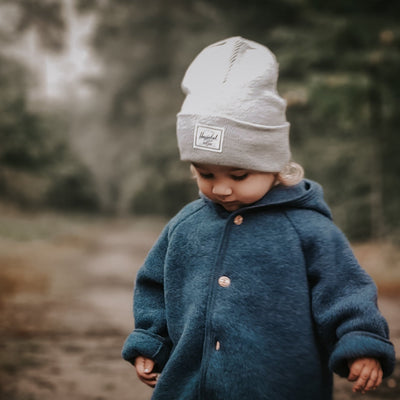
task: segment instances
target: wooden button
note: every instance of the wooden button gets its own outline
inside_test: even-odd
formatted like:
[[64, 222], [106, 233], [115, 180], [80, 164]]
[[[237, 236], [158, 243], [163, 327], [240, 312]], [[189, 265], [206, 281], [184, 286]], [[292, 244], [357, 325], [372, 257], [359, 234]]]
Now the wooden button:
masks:
[[231, 281], [229, 277], [225, 276], [221, 276], [218, 280], [219, 285], [222, 287], [229, 287], [231, 283]]
[[234, 219], [234, 224], [239, 225], [241, 225], [243, 222], [243, 216], [239, 215], [237, 215]]

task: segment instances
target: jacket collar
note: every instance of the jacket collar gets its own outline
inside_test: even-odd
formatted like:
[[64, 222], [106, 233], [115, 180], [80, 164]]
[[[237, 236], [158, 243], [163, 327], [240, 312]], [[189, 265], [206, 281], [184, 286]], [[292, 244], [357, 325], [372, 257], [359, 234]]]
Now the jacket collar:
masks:
[[331, 214], [329, 208], [323, 200], [323, 195], [321, 186], [318, 183], [305, 179], [298, 184], [290, 187], [281, 185], [276, 186], [266, 193], [266, 195], [256, 202], [232, 212], [225, 210], [221, 205], [217, 204], [212, 201], [202, 193], [200, 191], [200, 197], [206, 202], [208, 206], [215, 210], [220, 217], [227, 218], [231, 215], [235, 215], [245, 211], [250, 210], [267, 207], [283, 205], [287, 205], [292, 207], [313, 209], [331, 218]]

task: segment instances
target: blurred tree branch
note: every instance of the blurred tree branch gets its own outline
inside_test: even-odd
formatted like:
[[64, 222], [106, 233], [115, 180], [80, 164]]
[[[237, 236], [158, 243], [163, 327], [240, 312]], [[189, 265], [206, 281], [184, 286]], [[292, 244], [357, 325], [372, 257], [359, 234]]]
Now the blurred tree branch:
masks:
[[5, 5], [16, 7], [19, 11], [19, 15], [15, 22], [14, 33], [18, 35], [25, 33], [31, 29], [37, 32], [43, 47], [52, 51], [62, 51], [64, 44], [65, 23], [63, 15], [63, 3], [57, 0], [2, 0], [0, 6]]
[[[267, 2], [260, 0], [96, 0], [71, 0], [79, 12], [94, 18], [95, 22], [91, 45], [101, 65], [100, 74], [89, 78], [94, 95], [87, 104], [72, 104], [68, 111], [75, 122], [72, 135], [76, 151], [90, 169], [96, 181], [96, 194], [103, 210], [115, 213], [134, 211], [172, 214], [194, 196], [185, 165], [179, 164], [175, 134], [175, 115], [184, 99], [178, 87], [187, 67], [197, 53], [207, 45], [229, 36], [239, 35], [266, 44], [276, 54], [280, 64], [279, 91], [287, 99], [293, 154], [304, 165], [308, 177], [322, 182], [338, 223], [352, 238], [363, 239], [373, 236], [394, 235], [399, 231], [398, 221], [400, 214], [399, 182], [400, 160], [396, 151], [400, 147], [398, 101], [400, 94], [400, 79], [398, 73], [400, 65], [400, 2], [391, 0], [368, 0], [356, 3], [345, 0], [273, 0]], [[43, 46], [50, 51], [62, 50], [64, 33], [68, 28], [62, 0], [3, 0], [1, 4], [18, 10], [13, 29], [18, 36], [33, 31], [38, 33]], [[3, 86], [0, 101], [11, 100], [20, 89], [17, 82]], [[23, 79], [23, 71], [17, 78], [5, 69], [5, 64], [0, 67], [10, 80]], [[79, 180], [69, 180], [68, 188], [77, 188]], [[7, 40], [0, 27], [0, 40]], [[64, 193], [62, 187], [52, 193]]]

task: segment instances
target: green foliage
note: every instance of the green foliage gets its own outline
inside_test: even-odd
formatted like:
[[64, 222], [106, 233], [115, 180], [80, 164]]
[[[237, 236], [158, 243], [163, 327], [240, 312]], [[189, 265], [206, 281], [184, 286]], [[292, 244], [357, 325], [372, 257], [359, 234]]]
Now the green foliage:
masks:
[[204, 46], [228, 36], [239, 35], [267, 44], [277, 55], [281, 69], [279, 89], [288, 102], [288, 117], [290, 121], [293, 153], [304, 165], [308, 176], [321, 181], [339, 224], [352, 238], [363, 238], [396, 230], [393, 218], [399, 211], [398, 179], [399, 163], [395, 153], [398, 146], [396, 102], [398, 98], [400, 80], [397, 75], [399, 64], [400, 31], [397, 23], [400, 9], [396, 2], [369, 0], [365, 2], [298, 0], [268, 1], [250, 0], [246, 2], [221, 0], [186, 1], [177, 0], [166, 3], [159, 0], [148, 0], [144, 9], [142, 2], [117, 1], [100, 3], [93, 0], [79, 0], [78, 4], [83, 12], [97, 12], [98, 27], [92, 44], [108, 67], [101, 87], [113, 98], [105, 113], [110, 131], [117, 132], [124, 147], [133, 145], [139, 157], [133, 172], [140, 166], [143, 177], [131, 194], [134, 211], [169, 213], [169, 203], [177, 203], [179, 199], [175, 194], [178, 189], [185, 200], [193, 195], [183, 170], [176, 166], [174, 124], [173, 117], [179, 109], [182, 99], [178, 85], [188, 64]]
[[369, 1], [355, 5], [350, 2], [324, 2], [312, 1], [299, 6], [304, 11], [298, 14], [303, 21], [294, 26], [281, 26], [271, 32], [271, 42], [281, 64], [281, 91], [288, 100], [288, 118], [291, 123], [291, 135], [294, 154], [304, 165], [308, 176], [321, 182], [338, 223], [354, 240], [374, 236], [395, 235], [398, 230], [399, 195], [398, 175], [400, 164], [393, 150], [400, 146], [396, 120], [399, 78], [395, 74], [399, 67], [400, 33], [398, 27], [399, 7], [387, 2]]
[[100, 207], [97, 193], [93, 181], [93, 177], [87, 169], [78, 163], [75, 163], [70, 171], [58, 171], [52, 175], [52, 184], [46, 194], [45, 200], [47, 205], [54, 209], [73, 211], [82, 211], [91, 213], [95, 212], [99, 212]]
[[[400, 209], [399, 184], [400, 159], [396, 152], [400, 146], [398, 102], [400, 95], [400, 27], [400, 2], [387, 0], [367, 0], [362, 2], [306, 0], [241, 1], [235, 0], [152, 0], [140, 1], [118, 0], [76, 0], [75, 4], [80, 13], [96, 15], [96, 29], [92, 38], [92, 46], [102, 64], [103, 74], [91, 80], [96, 95], [93, 104], [85, 109], [86, 118], [76, 136], [84, 136], [86, 145], [78, 156], [71, 151], [66, 133], [72, 129], [68, 124], [49, 122], [49, 115], [33, 113], [27, 105], [24, 78], [27, 72], [9, 61], [0, 63], [0, 165], [45, 176], [52, 182], [44, 196], [46, 202], [58, 207], [79, 207], [124, 212], [173, 214], [186, 202], [196, 197], [196, 188], [188, 175], [187, 166], [179, 163], [176, 147], [175, 118], [183, 99], [179, 86], [185, 70], [196, 54], [207, 45], [228, 36], [239, 35], [264, 43], [276, 54], [280, 65], [279, 91], [287, 99], [293, 157], [304, 165], [307, 176], [322, 183], [337, 222], [353, 239], [398, 234]], [[61, 49], [64, 29], [62, 1], [6, 0], [22, 9], [15, 32], [24, 33], [28, 28], [39, 33], [49, 50]]]
[[[66, 121], [66, 116], [61, 117], [54, 111], [33, 111], [28, 99], [31, 71], [20, 61], [12, 58], [4, 51], [0, 55], [0, 192], [3, 198], [25, 207], [50, 207], [62, 209], [98, 210], [98, 200], [92, 176], [73, 153], [68, 140], [69, 125]], [[31, 30], [36, 31], [43, 47], [52, 52], [60, 51], [63, 47], [65, 26], [62, 5], [59, 1], [39, 0], [21, 0], [15, 1], [3, 0], [2, 6], [7, 5], [17, 10], [14, 26], [9, 25], [8, 32], [0, 30], [0, 38], [7, 46], [16, 41], [18, 37]]]
[[196, 197], [197, 191], [195, 188], [194, 182], [186, 181], [167, 181], [163, 180], [158, 186], [148, 186], [139, 191], [133, 200], [132, 209], [131, 209], [134, 213], [147, 215], [161, 215], [171, 217], [177, 213], [181, 208]]
[[32, 30], [37, 32], [43, 46], [49, 50], [56, 52], [61, 50], [64, 45], [64, 36], [65, 22], [63, 16], [63, 5], [61, 1], [57, 0], [2, 0], [2, 5], [10, 5], [18, 9], [18, 17], [15, 21], [13, 34], [18, 36]]
[[3, 143], [0, 151], [0, 165], [11, 168], [33, 171], [39, 171], [47, 168], [58, 155], [61, 150], [62, 145], [58, 143], [49, 134], [42, 119], [37, 115], [26, 109], [25, 99], [21, 98], [9, 105], [9, 107], [2, 109], [3, 119], [0, 115], [0, 141]]

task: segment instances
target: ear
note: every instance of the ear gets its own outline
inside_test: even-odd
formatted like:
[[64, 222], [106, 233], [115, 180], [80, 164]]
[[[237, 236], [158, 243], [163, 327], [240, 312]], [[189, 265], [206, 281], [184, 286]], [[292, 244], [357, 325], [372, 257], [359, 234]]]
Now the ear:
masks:
[[271, 186], [277, 186], [281, 184], [280, 178], [280, 174], [277, 172], [278, 173], [274, 173], [274, 175], [275, 179], [273, 185]]
[[192, 163], [190, 166], [190, 170], [192, 174], [192, 178], [196, 179], [197, 177], [197, 171], [194, 165]]

